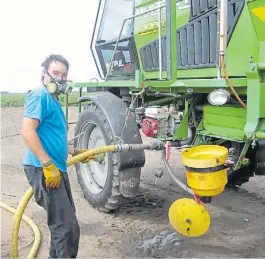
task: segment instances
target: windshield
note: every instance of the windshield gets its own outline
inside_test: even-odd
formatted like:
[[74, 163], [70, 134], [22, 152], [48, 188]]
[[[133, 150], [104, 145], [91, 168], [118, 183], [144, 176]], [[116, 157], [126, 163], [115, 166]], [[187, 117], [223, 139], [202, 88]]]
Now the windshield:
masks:
[[[133, 15], [134, 0], [106, 0], [103, 12], [97, 39], [98, 42], [113, 41], [117, 39], [123, 22], [128, 17]], [[127, 21], [126, 20], [122, 34], [121, 38], [129, 37], [132, 32], [132, 19]]]

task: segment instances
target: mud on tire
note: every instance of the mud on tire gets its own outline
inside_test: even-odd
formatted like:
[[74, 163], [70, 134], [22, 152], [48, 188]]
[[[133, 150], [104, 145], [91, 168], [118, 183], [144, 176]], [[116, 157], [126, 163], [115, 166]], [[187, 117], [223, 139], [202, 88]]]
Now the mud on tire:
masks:
[[[117, 165], [117, 155], [114, 153], [106, 153], [104, 161], [101, 165], [93, 160], [86, 164], [79, 163], [75, 165], [77, 174], [78, 181], [81, 187], [84, 197], [90, 204], [104, 212], [109, 212], [119, 210], [121, 203], [121, 195], [119, 191], [119, 173]], [[74, 146], [78, 148], [89, 148], [89, 149], [106, 145], [114, 144], [114, 138], [111, 131], [110, 126], [103, 112], [96, 105], [92, 104], [85, 107], [80, 116], [75, 131], [75, 136], [81, 133], [83, 133], [79, 138], [74, 141]], [[101, 139], [100, 136], [100, 131], [101, 133]]]

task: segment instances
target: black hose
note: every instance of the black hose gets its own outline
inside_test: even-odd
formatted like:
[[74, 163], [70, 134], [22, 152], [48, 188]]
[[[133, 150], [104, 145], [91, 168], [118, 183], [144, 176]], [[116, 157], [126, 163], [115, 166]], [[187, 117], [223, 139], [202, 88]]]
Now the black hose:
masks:
[[195, 128], [196, 130], [198, 126], [196, 119], [195, 111], [194, 107], [194, 103], [191, 107], [191, 113], [193, 121]]
[[187, 186], [178, 179], [173, 172], [167, 160], [166, 159], [166, 153], [164, 149], [162, 152], [162, 159], [168, 172], [171, 177], [175, 182], [178, 186], [179, 186], [185, 191], [186, 191], [192, 195], [194, 195], [193, 191]]

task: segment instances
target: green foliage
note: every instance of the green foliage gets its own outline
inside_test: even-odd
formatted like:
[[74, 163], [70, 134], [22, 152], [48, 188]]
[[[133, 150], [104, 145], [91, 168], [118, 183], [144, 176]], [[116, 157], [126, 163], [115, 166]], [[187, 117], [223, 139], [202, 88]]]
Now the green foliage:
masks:
[[8, 93], [10, 94], [1, 94], [1, 107], [23, 107], [24, 103], [24, 98], [25, 94], [13, 93], [15, 94]]
[[[1, 107], [23, 107], [26, 94], [26, 93], [11, 93], [7, 94], [1, 94]], [[73, 93], [69, 94], [69, 103], [77, 102], [79, 95], [78, 93]], [[65, 95], [61, 95], [60, 97], [60, 101], [64, 107], [65, 98]]]
[[[75, 103], [77, 102], [79, 97], [79, 93], [70, 93], [68, 97], [68, 102], [71, 103]], [[65, 101], [66, 96], [64, 95], [60, 95], [60, 101], [64, 107]], [[73, 105], [70, 104], [69, 106], [77, 106], [77, 104], [73, 104]]]

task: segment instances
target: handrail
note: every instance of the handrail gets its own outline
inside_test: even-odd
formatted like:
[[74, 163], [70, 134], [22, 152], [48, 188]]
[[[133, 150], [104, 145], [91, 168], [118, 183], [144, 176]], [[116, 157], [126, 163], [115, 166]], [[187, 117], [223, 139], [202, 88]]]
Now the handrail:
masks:
[[[111, 69], [113, 60], [118, 46], [125, 23], [128, 20], [141, 16], [154, 11], [159, 10], [158, 14], [160, 18], [159, 25], [158, 25], [160, 28], [160, 33], [159, 50], [159, 58], [161, 55], [161, 61], [162, 59], [161, 39], [161, 9], [165, 7], [165, 5], [161, 5], [161, 6], [148, 10], [142, 13], [136, 14], [132, 16], [126, 18], [123, 22], [120, 30], [119, 35], [116, 41], [115, 47], [113, 51], [111, 60], [110, 65], [107, 72], [106, 76], [104, 80], [106, 81], [109, 75], [110, 69]], [[162, 62], [161, 65], [159, 64], [159, 69], [161, 69], [161, 79], [162, 77]], [[159, 63], [160, 63], [160, 57], [159, 59]]]
[[162, 79], [162, 46], [161, 31], [161, 7], [158, 12], [158, 31], [159, 37], [158, 35], [159, 39], [159, 77], [161, 81]]

